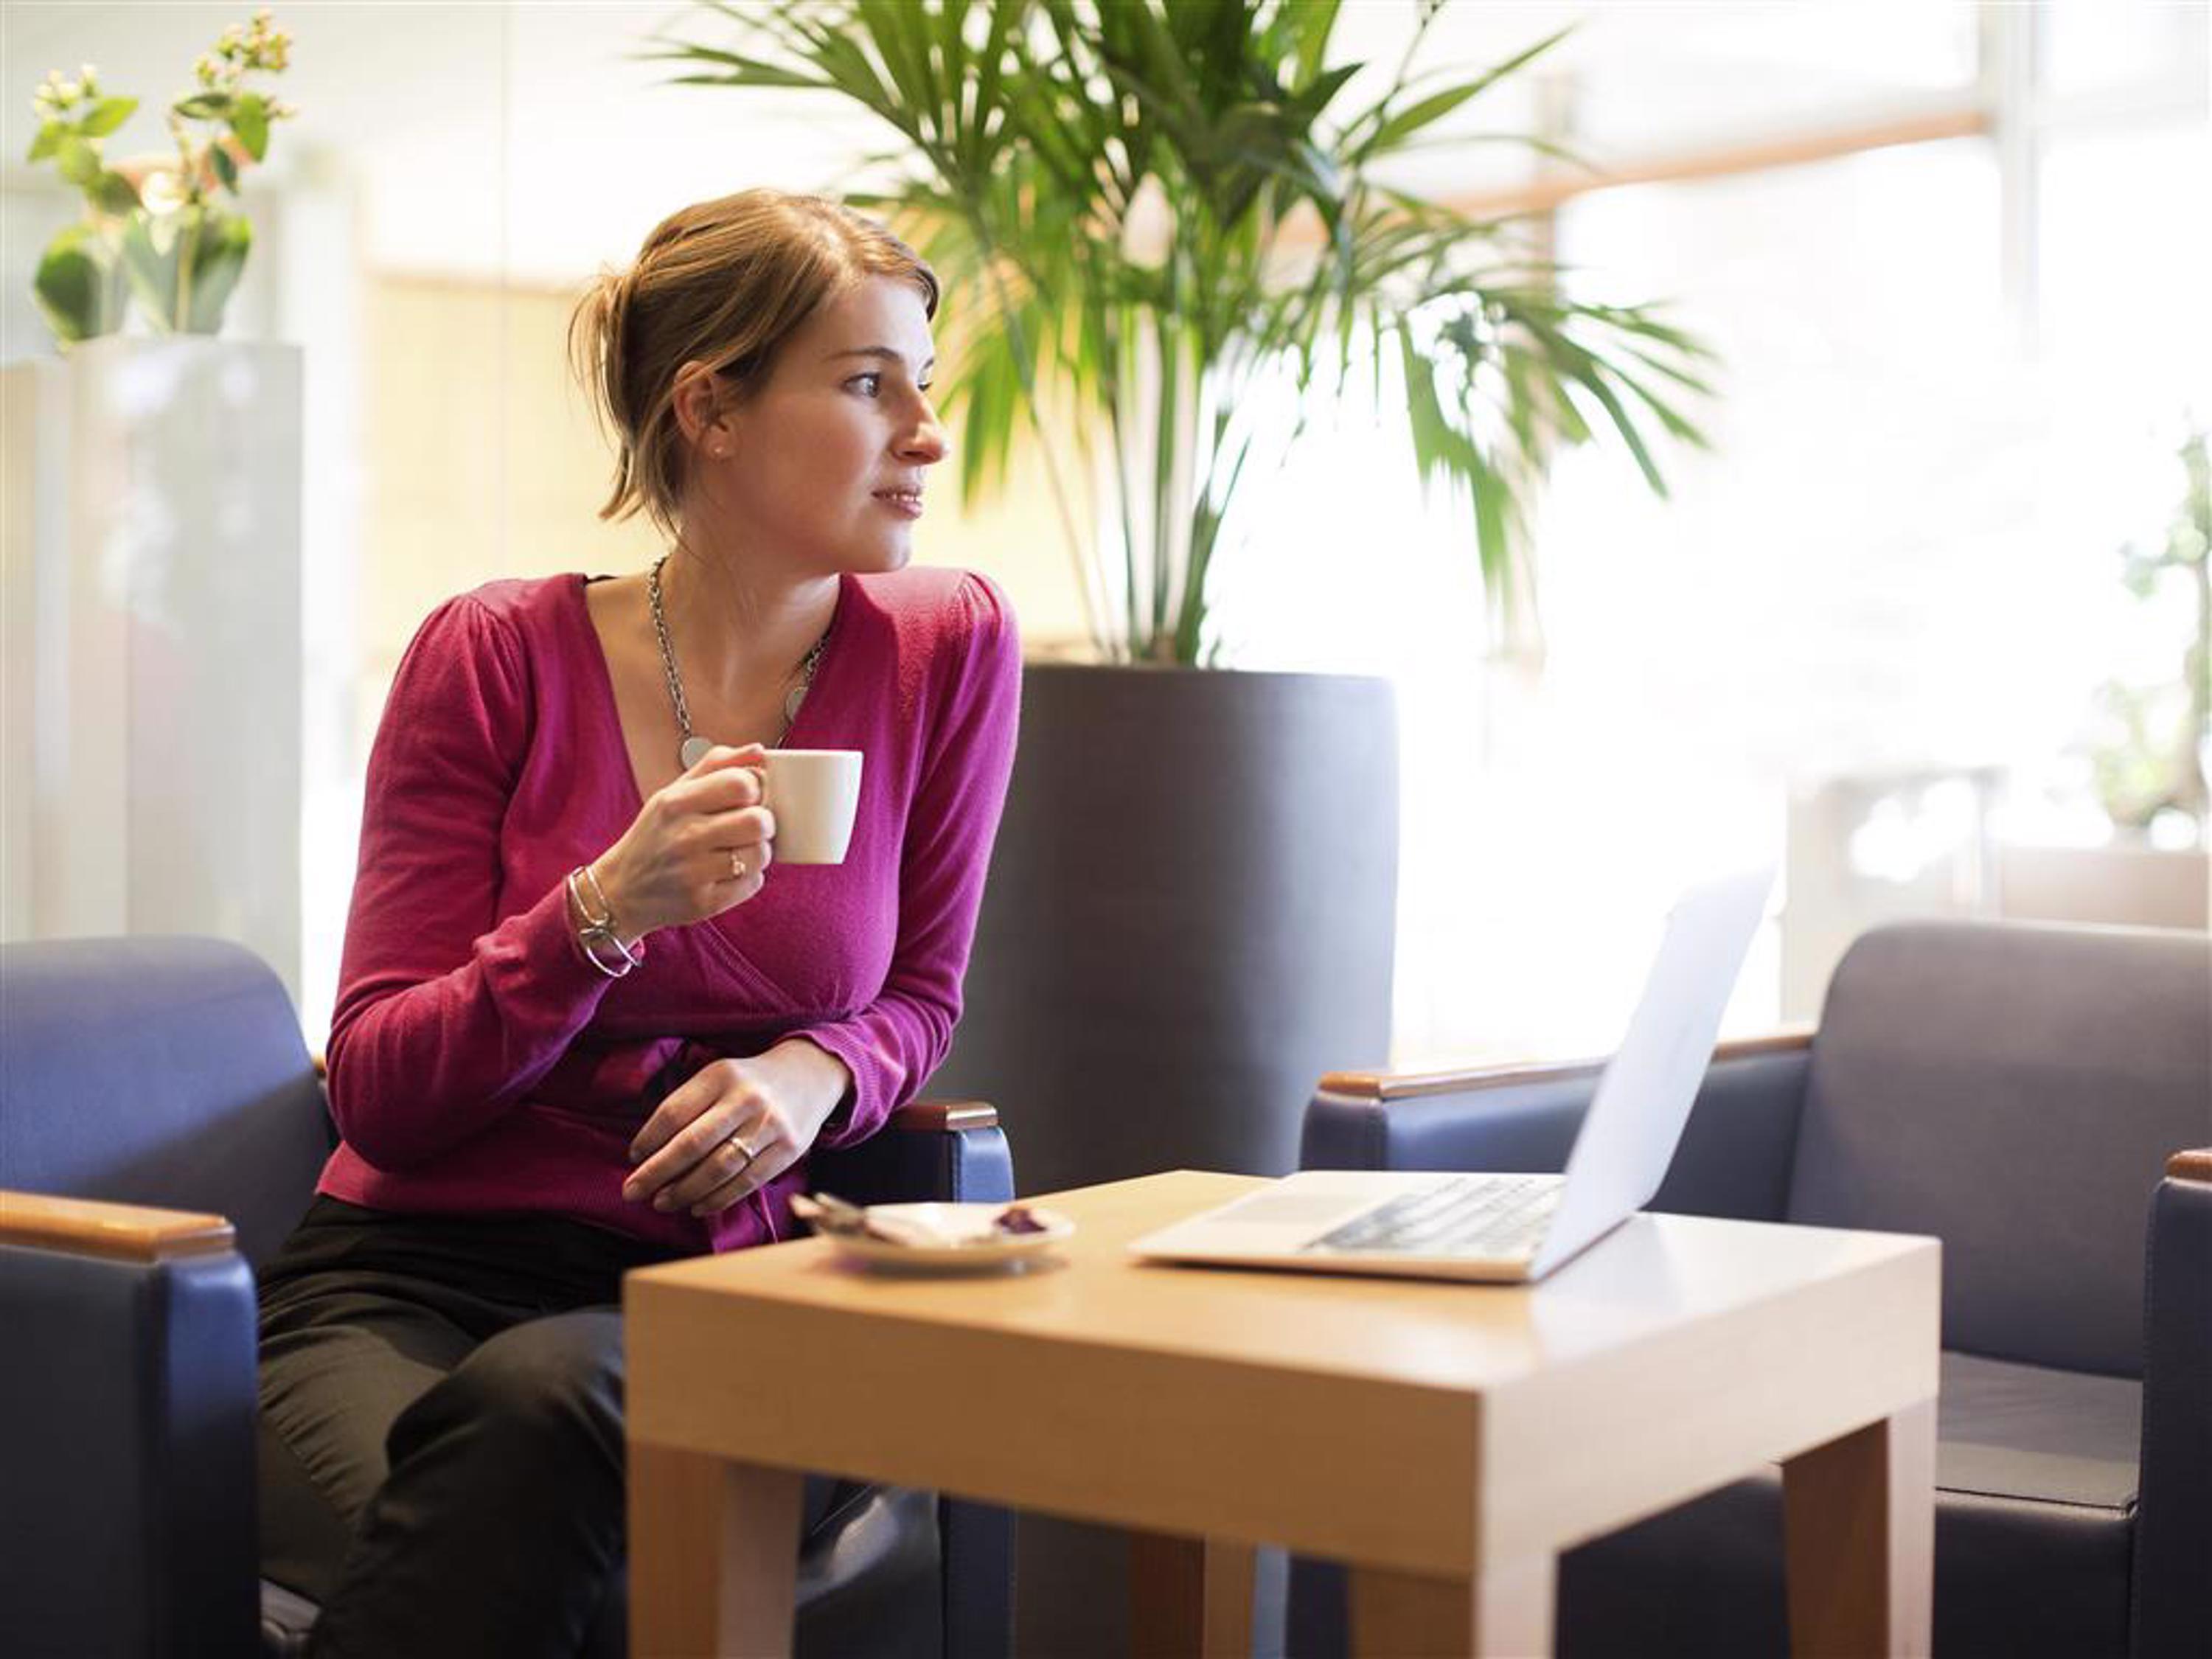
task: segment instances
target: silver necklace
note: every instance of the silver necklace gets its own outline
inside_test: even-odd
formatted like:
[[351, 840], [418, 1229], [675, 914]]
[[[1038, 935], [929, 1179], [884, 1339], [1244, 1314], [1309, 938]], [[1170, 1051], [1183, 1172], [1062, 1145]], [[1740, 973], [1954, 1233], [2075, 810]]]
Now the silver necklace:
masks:
[[[665, 614], [659, 574], [668, 556], [664, 554], [649, 569], [647, 578], [649, 604], [666, 683], [681, 734], [678, 753], [679, 764], [687, 771], [698, 763], [714, 746], [708, 739], [694, 733]], [[782, 706], [782, 726], [772, 747], [779, 747], [788, 735], [811, 686], [829, 638], [827, 629], [809, 650], [799, 668], [797, 683], [786, 696]]]

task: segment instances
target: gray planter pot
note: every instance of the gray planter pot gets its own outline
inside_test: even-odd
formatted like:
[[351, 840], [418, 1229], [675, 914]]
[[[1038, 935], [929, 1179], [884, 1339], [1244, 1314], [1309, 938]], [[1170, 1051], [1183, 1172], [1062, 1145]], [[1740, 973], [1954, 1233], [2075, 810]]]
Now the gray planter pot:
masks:
[[1020, 747], [966, 984], [966, 1009], [951, 1054], [929, 1092], [991, 1100], [1005, 1115], [1020, 1191], [1029, 1194], [1182, 1166], [1273, 1175], [1295, 1167], [1303, 1108], [1322, 1071], [1385, 1063], [1388, 1054], [1396, 887], [1398, 782], [1395, 703], [1387, 681], [1349, 677], [1032, 664], [1025, 671]]

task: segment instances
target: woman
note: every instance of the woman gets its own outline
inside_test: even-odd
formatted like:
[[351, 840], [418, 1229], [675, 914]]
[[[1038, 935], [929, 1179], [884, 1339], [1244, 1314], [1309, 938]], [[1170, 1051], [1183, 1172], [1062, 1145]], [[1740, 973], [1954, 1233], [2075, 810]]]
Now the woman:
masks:
[[[603, 280], [577, 313], [571, 338], [620, 453], [606, 518], [647, 511], [672, 547], [641, 576], [494, 582], [447, 603], [424, 623], [399, 667], [374, 749], [329, 1060], [331, 1102], [342, 1137], [307, 1215], [262, 1279], [264, 1571], [322, 1602], [316, 1654], [557, 1654], [618, 1640], [623, 1505], [619, 1275], [632, 1266], [784, 1237], [809, 1150], [863, 1139], [915, 1091], [945, 1054], [1012, 751], [1019, 682], [1015, 623], [997, 590], [970, 574], [905, 568], [927, 476], [947, 447], [929, 399], [935, 276], [881, 226], [823, 201], [757, 190], [681, 210], [655, 229], [629, 274]], [[842, 866], [778, 868], [759, 768], [769, 746], [863, 750], [862, 801]]]

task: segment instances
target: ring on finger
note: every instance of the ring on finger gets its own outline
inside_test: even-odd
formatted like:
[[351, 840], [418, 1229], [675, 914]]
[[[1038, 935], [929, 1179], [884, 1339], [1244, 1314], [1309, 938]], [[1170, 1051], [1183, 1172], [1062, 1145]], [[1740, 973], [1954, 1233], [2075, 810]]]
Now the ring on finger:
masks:
[[734, 880], [742, 879], [747, 872], [748, 866], [737, 852], [733, 851], [730, 854], [730, 879]]
[[757, 1150], [746, 1140], [741, 1133], [734, 1132], [727, 1138], [727, 1144], [742, 1154], [748, 1166], [757, 1156]]

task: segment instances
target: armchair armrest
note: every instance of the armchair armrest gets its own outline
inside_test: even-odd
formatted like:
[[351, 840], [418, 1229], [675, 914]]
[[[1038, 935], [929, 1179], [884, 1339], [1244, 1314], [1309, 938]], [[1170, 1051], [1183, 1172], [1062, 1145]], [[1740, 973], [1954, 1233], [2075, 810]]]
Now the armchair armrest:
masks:
[[[1606, 1061], [1583, 1059], [1504, 1064], [1419, 1073], [1336, 1073], [1325, 1075], [1305, 1115], [1301, 1167], [1553, 1172], [1562, 1170]], [[1679, 1151], [1653, 1207], [1680, 1212], [1778, 1219], [1786, 1212], [1790, 1173], [1813, 1039], [1810, 1025], [1718, 1044]]]
[[[222, 1217], [14, 1193], [0, 1194], [0, 1329], [7, 1330], [15, 1361], [0, 1369], [0, 1467], [7, 1470], [8, 1501], [0, 1506], [0, 1628], [27, 1653], [233, 1654], [254, 1651], [258, 1628], [254, 1493], [255, 1304], [252, 1275]], [[101, 1539], [128, 1541], [114, 1549], [93, 1547]]]
[[860, 1145], [812, 1154], [811, 1180], [819, 1188], [859, 1203], [909, 1201], [1009, 1201], [1014, 1196], [1011, 1158], [994, 1107], [975, 1102], [916, 1102], [894, 1113], [883, 1130]]
[[2134, 1652], [2145, 1655], [2191, 1651], [2203, 1640], [2203, 1551], [2212, 1534], [2212, 1146], [2174, 1153], [2150, 1205], [2146, 1269], [2142, 1433], [2134, 1567]]
[[[1358, 1098], [1400, 1099], [1536, 1085], [1587, 1081], [1593, 1085], [1607, 1062], [1602, 1057], [1560, 1060], [1526, 1060], [1424, 1073], [1346, 1072], [1325, 1073], [1319, 1085], [1320, 1091]], [[1756, 1037], [1725, 1040], [1716, 1045], [1714, 1064], [1771, 1054], [1793, 1054], [1809, 1048], [1814, 1027], [1806, 1024], [1789, 1026]]]
[[2166, 1173], [2168, 1179], [2203, 1183], [2212, 1182], [2212, 1147], [2181, 1150], [2172, 1155], [2167, 1161]]
[[234, 1229], [222, 1216], [134, 1205], [74, 1199], [0, 1189], [0, 1243], [148, 1263], [234, 1249]]
[[917, 1102], [912, 1103], [892, 1114], [886, 1127], [903, 1133], [934, 1133], [991, 1129], [1000, 1127], [996, 1107], [980, 1102]]

